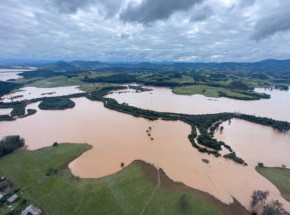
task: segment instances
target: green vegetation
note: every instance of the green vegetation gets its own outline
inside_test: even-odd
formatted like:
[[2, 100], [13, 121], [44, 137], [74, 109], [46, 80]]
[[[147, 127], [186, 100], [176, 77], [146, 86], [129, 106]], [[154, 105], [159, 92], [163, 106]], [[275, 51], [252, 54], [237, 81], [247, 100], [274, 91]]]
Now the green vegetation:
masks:
[[131, 83], [136, 81], [136, 80], [135, 76], [125, 73], [122, 73], [118, 74], [114, 74], [105, 76], [101, 76], [94, 78], [88, 78], [86, 75], [85, 78], [82, 80], [85, 82], [94, 83], [98, 82], [103, 83]]
[[16, 119], [12, 117], [13, 116], [7, 115], [0, 115], [0, 121], [12, 121]]
[[136, 93], [144, 92], [148, 91], [152, 91], [152, 89], [143, 87], [138, 85], [137, 86], [133, 85], [129, 85], [128, 88], [131, 89], [135, 90]]
[[25, 142], [25, 140], [19, 136], [17, 135], [10, 135], [12, 136], [7, 136], [0, 140], [0, 157], [1, 157], [8, 154], [21, 147], [24, 146]]
[[73, 101], [66, 97], [50, 97], [43, 99], [43, 101], [39, 104], [39, 108], [45, 110], [62, 110], [70, 108], [72, 108], [76, 105], [75, 104]]
[[[224, 63], [220, 64], [216, 63], [182, 63], [160, 64], [149, 63], [131, 64], [119, 64], [90, 61], [75, 61], [69, 62], [59, 61], [48, 65], [44, 65], [35, 71], [29, 71], [21, 73], [24, 78], [16, 80], [12, 83], [5, 82], [5, 84], [17, 84], [13, 89], [16, 89], [23, 85], [27, 86], [50, 87], [80, 85], [87, 93], [101, 88], [118, 84], [135, 82], [141, 84], [155, 86], [161, 86], [173, 88], [173, 92], [180, 94], [201, 94], [211, 97], [226, 97], [236, 99], [248, 100], [264, 98], [269, 98], [269, 95], [253, 92], [253, 87], [264, 87], [285, 90], [289, 90], [290, 80], [289, 61], [280, 61], [270, 60], [253, 63]], [[6, 90], [8, 88], [2, 87]]]
[[112, 86], [108, 87], [104, 87], [98, 90], [92, 92], [88, 95], [87, 96], [88, 99], [93, 100], [101, 101], [105, 95], [107, 95], [110, 91], [117, 90], [126, 89], [126, 87], [124, 86]]
[[25, 115], [25, 111], [26, 105], [25, 103], [20, 103], [16, 105], [15, 105], [13, 109], [10, 114], [12, 117], [18, 116], [17, 117], [23, 116]]
[[251, 214], [271, 215], [289, 215], [289, 213], [284, 209], [282, 204], [277, 200], [275, 201], [273, 200], [269, 201], [267, 200], [269, 193], [268, 191], [255, 190], [252, 195], [250, 204], [252, 209]]
[[[0, 214], [7, 215], [16, 215], [21, 214], [21, 211], [25, 209], [28, 205], [27, 199], [20, 193], [20, 189], [16, 188], [14, 188], [10, 181], [5, 178], [6, 177], [0, 175], [1, 176], [0, 183], [0, 190], [2, 194], [4, 194], [2, 198], [0, 200]], [[16, 200], [12, 203], [8, 203], [7, 201], [12, 195], [17, 195], [17, 196]], [[9, 204], [10, 208], [8, 206]]]
[[[107, 176], [99, 179], [81, 179], [72, 175], [67, 166], [68, 163], [92, 147], [88, 145], [80, 144], [59, 144], [58, 147], [48, 147], [33, 151], [18, 151], [11, 154], [0, 159], [0, 172], [6, 176], [14, 185], [20, 188], [28, 202], [36, 205], [42, 209], [44, 214], [50, 214], [59, 215], [67, 214], [76, 215], [105, 214], [139, 214], [143, 210], [145, 214], [200, 214], [204, 215], [233, 214], [247, 214], [245, 209], [236, 202], [230, 205], [224, 204], [204, 192], [198, 191], [173, 182], [160, 170], [160, 188], [156, 182], [157, 170], [150, 165], [140, 161], [136, 161], [116, 174]], [[147, 207], [145, 207], [154, 190], [156, 190], [153, 196]]]
[[253, 87], [275, 87], [276, 89], [285, 90], [289, 89], [289, 72], [286, 68], [284, 71], [279, 68], [284, 63], [275, 62], [271, 64], [277, 64], [277, 67], [268, 68], [257, 63], [251, 64], [171, 64], [153, 64], [149, 63], [139, 64], [111, 64], [79, 61], [78, 63], [74, 62], [69, 63], [65, 62], [57, 62], [51, 65], [45, 66], [36, 71], [24, 72], [22, 74], [25, 80], [17, 80], [16, 82], [28, 85], [46, 87], [76, 85], [82, 85], [88, 83], [97, 84], [107, 84], [111, 83], [118, 84], [135, 82], [146, 85], [171, 87], [175, 93], [182, 94], [202, 94], [211, 97], [227, 97], [235, 99], [252, 100], [252, 99], [269, 98], [268, 95], [253, 92]]
[[38, 111], [34, 109], [27, 109], [27, 115], [24, 116], [27, 116], [32, 115], [36, 113]]
[[223, 157], [229, 159], [230, 159], [238, 163], [242, 164], [247, 165], [244, 160], [238, 157], [237, 157], [235, 152], [231, 152], [229, 153], [224, 155]]
[[217, 150], [221, 150], [221, 145], [217, 140], [212, 138], [210, 135], [206, 134], [203, 134], [199, 135], [197, 139], [198, 143], [207, 147]]
[[247, 121], [259, 124], [266, 126], [271, 127], [281, 132], [286, 132], [290, 130], [290, 123], [288, 122], [276, 120], [264, 117], [258, 117], [250, 115], [242, 114], [236, 114], [236, 118], [242, 119]]
[[12, 91], [21, 87], [23, 85], [9, 82], [1, 81], [0, 82], [0, 97], [1, 97], [6, 94]]
[[[190, 85], [192, 86], [187, 86], [175, 88], [174, 87], [173, 91], [175, 94], [186, 95], [200, 94], [209, 97], [216, 97], [214, 98], [221, 97], [225, 97], [238, 99], [243, 100], [249, 100], [256, 99], [256, 97], [251, 96], [242, 92], [236, 92], [232, 90], [220, 87], [214, 87], [203, 85]], [[252, 93], [258, 96], [260, 94], [254, 93]]]
[[284, 198], [290, 202], [290, 169], [273, 167], [263, 167], [259, 166], [255, 168], [258, 172], [270, 181], [278, 188]]

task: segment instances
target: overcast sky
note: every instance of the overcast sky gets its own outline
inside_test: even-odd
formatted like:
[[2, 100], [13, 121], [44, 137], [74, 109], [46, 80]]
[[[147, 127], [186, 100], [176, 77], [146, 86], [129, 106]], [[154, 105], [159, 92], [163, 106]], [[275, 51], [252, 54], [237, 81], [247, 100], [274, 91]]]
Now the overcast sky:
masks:
[[272, 58], [279, 59], [285, 59], [290, 58], [290, 0], [122, 0], [0, 0], [0, 58], [53, 59], [74, 60], [72, 59], [92, 60], [157, 61], [185, 61], [204, 62], [213, 61], [217, 62], [226, 61], [255, 61]]

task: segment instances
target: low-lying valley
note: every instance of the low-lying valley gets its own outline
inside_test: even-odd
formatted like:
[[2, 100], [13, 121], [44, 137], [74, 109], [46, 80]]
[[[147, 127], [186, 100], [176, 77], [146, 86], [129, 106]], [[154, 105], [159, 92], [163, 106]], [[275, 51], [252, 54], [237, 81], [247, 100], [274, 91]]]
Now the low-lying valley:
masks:
[[[209, 64], [122, 64], [73, 61], [41, 65], [28, 71], [16, 70], [12, 79], [3, 79], [0, 83], [1, 100], [0, 105], [0, 178], [0, 214], [18, 214], [32, 206], [43, 214], [235, 214], [266, 213], [274, 208], [282, 214], [289, 214], [290, 208], [289, 195], [290, 191], [289, 160], [290, 143], [289, 80], [289, 71], [260, 67], [254, 63], [229, 65]], [[254, 202], [259, 196], [263, 194], [265, 198]], [[10, 202], [12, 196], [17, 198]], [[4, 72], [14, 72], [10, 69]]]

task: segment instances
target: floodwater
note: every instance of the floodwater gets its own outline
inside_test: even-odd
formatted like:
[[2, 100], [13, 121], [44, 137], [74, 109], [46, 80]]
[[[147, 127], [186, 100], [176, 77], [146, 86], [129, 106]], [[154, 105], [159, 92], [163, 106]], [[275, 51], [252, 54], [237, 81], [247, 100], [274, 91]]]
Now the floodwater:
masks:
[[256, 166], [258, 162], [262, 162], [265, 166], [276, 167], [280, 167], [284, 165], [290, 168], [290, 160], [289, 156], [290, 148], [290, 132], [282, 133], [269, 127], [264, 126], [252, 123], [239, 119], [233, 119], [230, 123], [227, 121], [221, 124], [224, 128], [222, 132], [220, 129], [216, 129], [215, 136], [217, 139], [225, 142], [232, 147], [233, 150], [237, 152], [237, 155], [245, 160], [249, 165]]
[[35, 69], [0, 69], [0, 81], [6, 81], [10, 79], [17, 79], [23, 77], [18, 75], [18, 74], [26, 71], [32, 71]]
[[265, 99], [250, 101], [237, 100], [226, 98], [211, 98], [200, 95], [193, 95], [189, 96], [185, 95], [177, 95], [172, 93], [171, 89], [167, 88], [149, 87], [154, 90], [140, 93], [136, 93], [131, 90], [126, 93], [118, 93], [123, 91], [118, 91], [107, 96], [108, 97], [116, 99], [120, 103], [127, 103], [132, 106], [136, 107], [164, 112], [170, 112], [190, 114], [205, 114], [227, 112], [237, 112], [259, 116], [261, 116], [290, 122], [290, 91], [270, 90], [261, 89], [261, 88], [255, 90], [258, 92], [263, 92], [271, 95], [271, 99]]
[[0, 115], [9, 115], [10, 113], [13, 109], [14, 108], [6, 108], [4, 109], [0, 109]]
[[27, 99], [39, 98], [46, 97], [60, 96], [73, 94], [77, 93], [81, 93], [85, 92], [81, 90], [80, 91], [79, 86], [69, 86], [65, 87], [47, 88], [28, 87], [22, 88], [21, 88], [15, 92], [2, 96], [0, 101], [3, 102], [12, 102], [19, 101]]
[[[1, 122], [0, 134], [1, 138], [6, 135], [13, 134], [18, 134], [25, 138], [28, 145], [28, 149], [34, 150], [45, 146], [50, 146], [55, 141], [62, 142], [88, 143], [92, 145], [93, 149], [85, 153], [68, 165], [74, 174], [81, 177], [90, 178], [96, 178], [115, 173], [121, 169], [120, 165], [122, 161], [126, 165], [137, 159], [143, 160], [163, 169], [169, 177], [175, 181], [182, 182], [189, 186], [209, 193], [224, 202], [228, 203], [232, 202], [232, 195], [246, 207], [248, 207], [252, 192], [256, 189], [269, 190], [271, 197], [277, 199], [285, 205], [288, 210], [290, 210], [290, 203], [281, 198], [278, 190], [268, 181], [256, 172], [253, 166], [244, 167], [224, 158], [218, 158], [204, 154], [199, 153], [196, 149], [192, 147], [187, 137], [191, 130], [190, 126], [182, 122], [158, 121], [151, 121], [144, 119], [131, 116], [104, 108], [102, 103], [90, 101], [85, 98], [77, 98], [72, 100], [76, 103], [75, 108], [61, 111], [55, 111], [39, 110], [37, 107], [38, 103], [31, 104], [28, 108], [35, 108], [39, 111], [34, 115], [11, 122]], [[200, 160], [204, 158], [210, 161], [207, 165]], [[146, 131], [149, 127], [153, 127], [149, 132], [151, 136], [149, 137]], [[225, 133], [228, 129], [229, 128], [225, 128]]]

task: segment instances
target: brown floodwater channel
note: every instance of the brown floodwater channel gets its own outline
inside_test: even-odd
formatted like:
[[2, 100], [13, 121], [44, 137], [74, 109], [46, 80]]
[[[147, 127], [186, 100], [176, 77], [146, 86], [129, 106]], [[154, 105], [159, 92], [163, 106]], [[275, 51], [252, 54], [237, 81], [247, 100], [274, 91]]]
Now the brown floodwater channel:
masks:
[[[271, 197], [283, 203], [286, 208], [290, 211], [290, 203], [285, 201], [281, 196], [277, 188], [256, 172], [253, 165], [246, 167], [237, 164], [232, 161], [200, 153], [192, 147], [187, 137], [191, 130], [190, 126], [182, 122], [162, 121], [150, 121], [142, 118], [138, 118], [104, 108], [102, 102], [94, 102], [84, 98], [77, 98], [72, 100], [77, 104], [73, 109], [58, 111], [39, 110], [37, 107], [38, 103], [31, 104], [27, 107], [37, 109], [37, 114], [10, 122], [1, 122], [0, 134], [1, 138], [7, 135], [16, 134], [25, 138], [29, 149], [34, 150], [46, 146], [50, 146], [55, 142], [89, 143], [94, 147], [82, 155], [71, 163], [69, 165], [74, 175], [86, 178], [97, 178], [120, 171], [122, 162], [126, 165], [137, 159], [143, 160], [163, 169], [169, 177], [175, 181], [182, 182], [188, 186], [207, 192], [224, 202], [231, 203], [234, 197], [246, 207], [248, 207], [252, 192], [257, 189], [270, 191]], [[240, 156], [239, 149], [228, 134], [237, 124], [234, 120], [230, 126], [224, 128], [224, 133], [218, 138], [230, 138], [227, 140], [237, 151]], [[273, 138], [279, 139], [281, 134], [273, 133]], [[209, 164], [203, 163], [202, 158], [209, 160]], [[268, 164], [268, 160], [262, 160], [263, 154], [261, 160]], [[281, 166], [281, 161], [276, 163]], [[252, 148], [248, 148], [249, 153]], [[241, 149], [241, 154], [245, 153]]]

